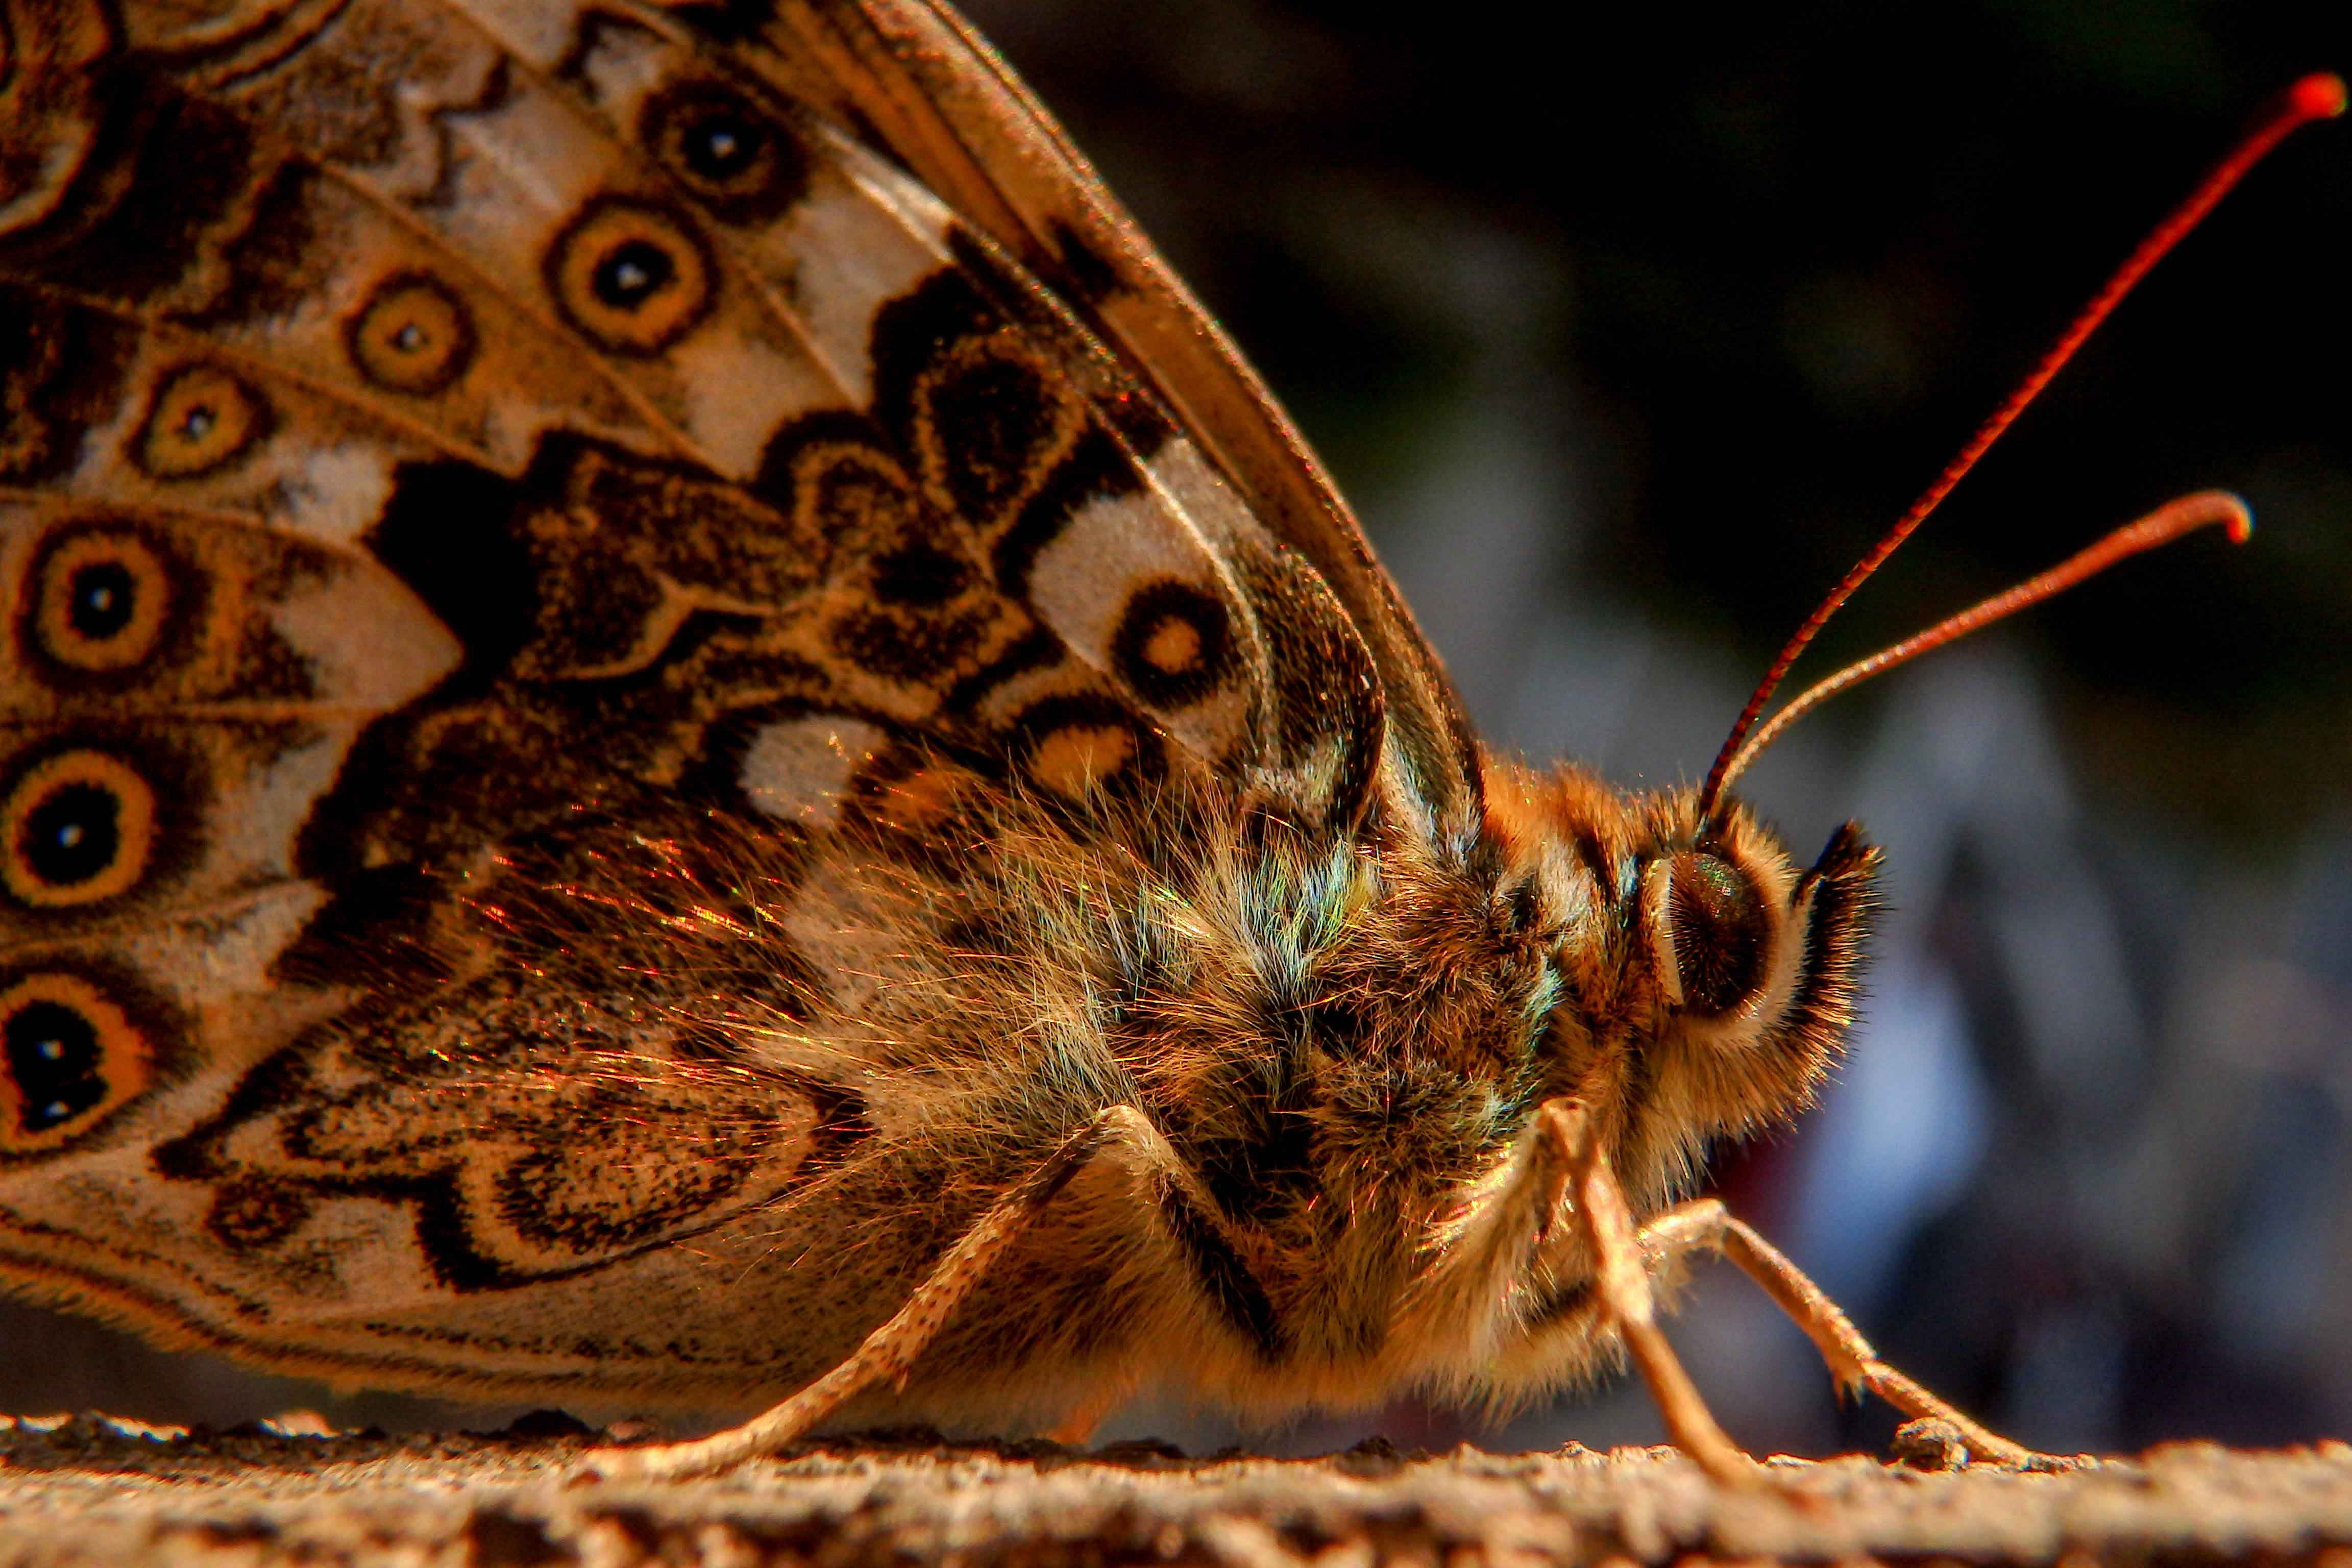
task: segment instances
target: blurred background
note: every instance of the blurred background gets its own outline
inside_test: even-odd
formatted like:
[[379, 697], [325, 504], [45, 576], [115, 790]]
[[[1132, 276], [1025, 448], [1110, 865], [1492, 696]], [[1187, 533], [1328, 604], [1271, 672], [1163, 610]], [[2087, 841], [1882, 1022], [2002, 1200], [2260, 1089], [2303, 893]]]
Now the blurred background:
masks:
[[[1565, 6], [1546, 22], [1476, 8], [1237, 0], [970, 0], [970, 8], [1238, 339], [1338, 475], [1494, 744], [1537, 758], [1576, 757], [1628, 786], [1697, 779], [1775, 646], [1936, 472], [2135, 242], [2277, 89], [2308, 69], [2352, 69], [2352, 11], [2260, 0], [1981, 0], [1981, 4]], [[2253, 504], [2252, 545], [2200, 537], [1831, 705], [1759, 763], [1742, 788], [1806, 858], [1839, 821], [1858, 816], [1891, 854], [1866, 1020], [1823, 1103], [1793, 1128], [1718, 1159], [1716, 1185], [1841, 1300], [1889, 1358], [2011, 1436], [2045, 1449], [2130, 1449], [2175, 1436], [2270, 1444], [2352, 1433], [2352, 123], [2301, 132], [2167, 264], [1801, 665], [1800, 681], [1921, 627], [2184, 490], [2222, 485]], [[504, 1416], [411, 1400], [351, 1398], [148, 1351], [101, 1330], [0, 1303], [0, 1410], [96, 1406], [155, 1419], [232, 1421], [299, 1405], [401, 1426]], [[1808, 1344], [1727, 1267], [1706, 1267], [1671, 1331], [1729, 1430], [1751, 1448], [1815, 1454], [1886, 1439], [1890, 1413], [1839, 1410]], [[1279, 1447], [1612, 1444], [1663, 1436], [1638, 1388], [1622, 1380], [1496, 1429], [1416, 1407], [1300, 1428]], [[1186, 1411], [1142, 1411], [1107, 1431], [1214, 1448], [1234, 1435]]]

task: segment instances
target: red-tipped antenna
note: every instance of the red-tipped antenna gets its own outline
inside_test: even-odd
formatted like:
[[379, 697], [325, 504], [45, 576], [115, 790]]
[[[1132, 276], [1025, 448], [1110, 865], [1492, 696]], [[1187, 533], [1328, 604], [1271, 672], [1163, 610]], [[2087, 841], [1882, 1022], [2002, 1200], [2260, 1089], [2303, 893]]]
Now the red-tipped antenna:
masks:
[[2307, 122], [2343, 114], [2347, 105], [2347, 84], [2334, 74], [2317, 73], [2300, 79], [2266, 110], [2255, 127], [2137, 247], [2080, 312], [2044, 356], [1874, 547], [1860, 560], [1797, 630], [1769, 668], [1718, 752], [1699, 797], [1697, 822], [1706, 826], [1752, 728], [1789, 670], [1825, 623], [1926, 519], [2068, 362], [2137, 284], [2252, 168], [2289, 133]]
[[2204, 527], [2221, 525], [2232, 542], [2242, 543], [2252, 535], [2252, 518], [2243, 501], [2229, 492], [2209, 489], [2179, 498], [2111, 533], [2060, 564], [1865, 658], [1849, 665], [1809, 688], [1754, 731], [1721, 772], [1720, 788], [1728, 789], [1754, 758], [1805, 713], [1845, 689], [2071, 588], [2127, 557], [2160, 547]]

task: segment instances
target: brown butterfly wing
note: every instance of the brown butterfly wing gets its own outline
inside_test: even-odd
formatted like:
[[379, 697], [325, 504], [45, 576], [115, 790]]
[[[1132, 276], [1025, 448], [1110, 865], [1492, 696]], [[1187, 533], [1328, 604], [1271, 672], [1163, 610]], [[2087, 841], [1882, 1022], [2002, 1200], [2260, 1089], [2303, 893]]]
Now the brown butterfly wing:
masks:
[[[938, 0], [781, 0], [751, 27], [754, 59], [877, 141], [1034, 274], [1046, 280], [1161, 398], [1245, 501], [1252, 519], [1310, 562], [1343, 605], [1379, 667], [1391, 740], [1411, 768], [1412, 784], [1441, 822], [1463, 821], [1475, 809], [1480, 776], [1475, 737], [1448, 676], [1319, 461], [1234, 345], [1155, 249], [1046, 110], [962, 17]], [[688, 3], [678, 9], [714, 26], [742, 13]]]
[[[1349, 615], [1066, 302], [760, 51], [681, 16], [626, 5], [341, 0], [209, 9], [18, 0], [0, 89], [0, 1276], [173, 1337], [362, 1380], [556, 1390], [574, 1383], [691, 1400], [803, 1375], [824, 1353], [787, 1303], [814, 1286], [775, 1205], [897, 1130], [877, 967], [909, 963], [899, 993], [931, 984], [937, 931], [881, 930], [837, 867], [844, 827], [978, 787], [1112, 833], [1166, 786], [1346, 826], [1364, 811], [1381, 747], [1380, 683]], [[731, 1305], [756, 1276], [769, 1313]], [[817, 78], [865, 68], [818, 54]], [[825, 1288], [863, 1302], [853, 1268]]]

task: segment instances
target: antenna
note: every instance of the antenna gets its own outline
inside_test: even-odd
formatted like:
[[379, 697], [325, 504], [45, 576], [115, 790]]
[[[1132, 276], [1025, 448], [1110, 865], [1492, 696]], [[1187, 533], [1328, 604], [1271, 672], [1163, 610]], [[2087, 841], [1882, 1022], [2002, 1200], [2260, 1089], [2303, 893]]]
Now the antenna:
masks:
[[[2254, 127], [2137, 246], [2021, 383], [1880, 541], [1853, 567], [1782, 647], [1742, 710], [1715, 761], [1699, 796], [1696, 822], [1704, 831], [1729, 779], [1760, 749], [1745, 747], [1749, 733], [1790, 668], [1828, 620], [1931, 513], [2060, 371], [2146, 274], [2212, 210], [2232, 187], [2290, 132], [2308, 122], [2342, 114], [2347, 107], [2347, 84], [2336, 75], [2317, 72], [2299, 79], [2267, 108]], [[2000, 616], [1994, 614], [1940, 638], [1945, 642]], [[2086, 571], [2047, 591], [2052, 594], [2091, 574]], [[2000, 615], [2048, 595], [2046, 592], [2022, 600]], [[1930, 642], [1904, 655], [1906, 658], [1938, 643]], [[2127, 548], [2098, 564], [2137, 552]]]
[[2118, 529], [2062, 563], [1867, 658], [1849, 665], [1807, 689], [1752, 733], [1721, 770], [1720, 789], [1727, 789], [1756, 757], [1801, 716], [1840, 692], [2066, 590], [2128, 557], [2166, 545], [2199, 529], [2219, 524], [2235, 544], [2252, 538], [2252, 518], [2243, 500], [2227, 491], [2206, 490], [2181, 497]]

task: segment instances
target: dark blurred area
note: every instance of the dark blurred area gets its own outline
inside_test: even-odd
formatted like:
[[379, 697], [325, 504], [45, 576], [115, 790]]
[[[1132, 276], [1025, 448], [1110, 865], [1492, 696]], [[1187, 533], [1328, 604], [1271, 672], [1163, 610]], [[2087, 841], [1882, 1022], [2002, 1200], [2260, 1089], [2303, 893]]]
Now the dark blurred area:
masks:
[[[2128, 249], [2278, 89], [2309, 69], [2352, 69], [2352, 7], [2316, 5], [1991, 0], [1974, 5], [1608, 6], [1521, 12], [1241, 0], [977, 0], [969, 7], [1245, 348], [1338, 475], [1496, 745], [1590, 763], [1627, 786], [1696, 779], [1775, 646], [1959, 447]], [[2221, 485], [2248, 497], [2259, 531], [2245, 549], [2200, 537], [1832, 705], [1760, 762], [1742, 788], [1806, 857], [1838, 821], [1858, 816], [1891, 854], [1868, 1017], [1839, 1080], [1798, 1127], [1718, 1161], [1722, 1190], [1840, 1299], [1893, 1361], [2024, 1442], [2070, 1452], [2196, 1436], [2273, 1444], [2352, 1431], [2352, 123], [2303, 131], [2167, 263], [1800, 668], [1819, 675], [2037, 570], [2176, 493]], [[1885, 1440], [1892, 1415], [1839, 1411], [1806, 1342], [1727, 1268], [1696, 1274], [1673, 1332], [1729, 1429], [1753, 1448], [1811, 1452]], [[92, 1404], [155, 1418], [231, 1419], [322, 1399], [316, 1389], [153, 1356], [104, 1332], [1, 1308], [0, 1409]], [[1658, 1440], [1655, 1416], [1622, 1380], [1498, 1428], [1416, 1408], [1307, 1426], [1281, 1442], [1311, 1449], [1380, 1432], [1423, 1447]], [[1116, 1425], [1212, 1447], [1229, 1435], [1188, 1412], [1145, 1411]], [[338, 1418], [429, 1423], [451, 1413], [411, 1400], [331, 1404]]]

